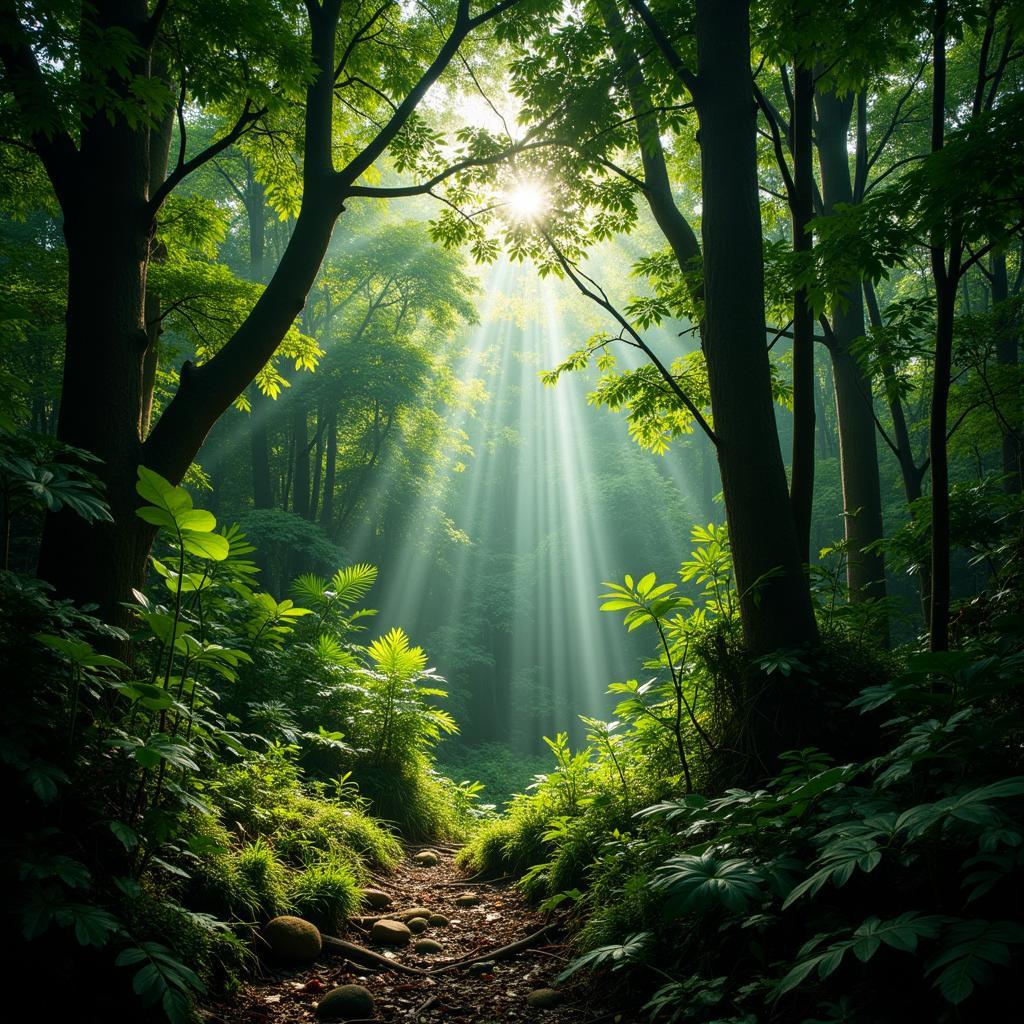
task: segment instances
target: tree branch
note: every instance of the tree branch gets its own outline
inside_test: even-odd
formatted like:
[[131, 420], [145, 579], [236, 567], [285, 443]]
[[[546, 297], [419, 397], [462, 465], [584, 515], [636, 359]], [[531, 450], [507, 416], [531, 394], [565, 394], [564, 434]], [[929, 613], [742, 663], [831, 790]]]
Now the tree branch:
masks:
[[225, 135], [189, 160], [179, 163], [167, 177], [151, 198], [149, 204], [150, 215], [155, 216], [172, 191], [191, 173], [211, 160], [232, 145], [248, 131], [266, 112], [266, 107], [253, 111], [251, 107], [251, 101], [247, 99], [243, 110], [230, 131]]
[[697, 76], [685, 66], [680, 56], [655, 18], [644, 0], [629, 0], [629, 4], [641, 19], [647, 28], [667, 63], [692, 96], [696, 96], [699, 86]]

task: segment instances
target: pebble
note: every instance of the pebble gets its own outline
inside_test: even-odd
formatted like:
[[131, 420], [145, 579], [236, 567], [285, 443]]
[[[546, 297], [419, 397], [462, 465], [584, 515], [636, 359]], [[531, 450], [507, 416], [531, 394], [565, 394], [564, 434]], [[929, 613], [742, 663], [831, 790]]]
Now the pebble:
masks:
[[383, 919], [376, 922], [371, 929], [371, 940], [376, 943], [382, 945], [399, 947], [408, 945], [413, 934], [406, 925], [398, 921]]
[[482, 901], [479, 895], [471, 893], [466, 893], [456, 898], [455, 902], [456, 906], [463, 907], [473, 907], [479, 905]]
[[428, 919], [432, 915], [432, 911], [428, 908], [420, 906], [416, 906], [393, 915], [396, 919], [407, 921], [418, 917]]
[[418, 939], [414, 946], [415, 951], [420, 954], [431, 954], [440, 953], [443, 948], [440, 943], [428, 938]]
[[447, 927], [450, 923], [448, 918], [439, 914], [434, 914], [429, 917], [428, 921], [429, 925], [436, 927]]
[[436, 867], [440, 862], [440, 857], [435, 851], [429, 850], [425, 850], [416, 854], [413, 859], [415, 864], [422, 867]]
[[495, 968], [495, 961], [480, 961], [471, 964], [469, 968], [470, 974], [479, 975], [490, 973]]
[[428, 920], [422, 917], [416, 917], [410, 919], [406, 922], [407, 926], [413, 934], [420, 934], [428, 929]]

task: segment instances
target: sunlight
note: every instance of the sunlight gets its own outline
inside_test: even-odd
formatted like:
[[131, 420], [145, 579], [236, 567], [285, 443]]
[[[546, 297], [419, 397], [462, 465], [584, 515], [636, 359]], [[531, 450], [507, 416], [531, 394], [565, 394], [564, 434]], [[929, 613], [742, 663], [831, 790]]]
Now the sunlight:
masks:
[[549, 207], [549, 199], [547, 190], [543, 184], [537, 180], [524, 178], [517, 181], [506, 191], [504, 199], [510, 215], [514, 220], [523, 221], [535, 221], [545, 214]]

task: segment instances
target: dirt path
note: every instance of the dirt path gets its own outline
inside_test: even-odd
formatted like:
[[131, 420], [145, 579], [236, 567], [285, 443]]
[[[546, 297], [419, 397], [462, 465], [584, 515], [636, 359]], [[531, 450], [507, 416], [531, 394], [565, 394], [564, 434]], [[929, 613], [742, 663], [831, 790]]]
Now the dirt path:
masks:
[[[598, 991], [583, 978], [556, 987], [555, 979], [571, 957], [554, 929], [515, 954], [489, 962], [488, 952], [530, 936], [551, 922], [528, 906], [514, 888], [494, 883], [466, 883], [454, 867], [452, 851], [432, 847], [441, 857], [436, 867], [418, 867], [408, 857], [394, 874], [375, 881], [393, 900], [386, 914], [398, 916], [407, 908], [421, 906], [448, 919], [448, 926], [433, 926], [417, 938], [431, 938], [442, 946], [441, 952], [423, 956], [410, 947], [392, 951], [370, 941], [370, 920], [352, 924], [344, 938], [402, 964], [431, 971], [466, 957], [469, 962], [449, 970], [423, 976], [357, 966], [327, 951], [310, 968], [274, 971], [264, 968], [262, 978], [244, 986], [233, 999], [205, 1007], [204, 1016], [212, 1024], [287, 1024], [316, 1021], [316, 1003], [336, 985], [363, 984], [375, 998], [375, 1021], [414, 1024], [463, 1024], [498, 1021], [534, 1021], [549, 1024], [631, 1024], [637, 1017], [611, 1008], [609, 993]], [[545, 1010], [529, 1004], [528, 996], [537, 989], [557, 987], [561, 1002]], [[481, 899], [476, 906], [459, 906], [458, 898], [471, 893]]]

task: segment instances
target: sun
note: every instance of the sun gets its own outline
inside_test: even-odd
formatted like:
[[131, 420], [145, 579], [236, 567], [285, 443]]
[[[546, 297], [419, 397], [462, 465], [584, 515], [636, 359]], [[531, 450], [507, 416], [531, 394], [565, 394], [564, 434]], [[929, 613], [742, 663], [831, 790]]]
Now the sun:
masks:
[[535, 221], [546, 212], [549, 202], [546, 190], [540, 182], [530, 179], [521, 179], [511, 185], [505, 194], [505, 201], [510, 215], [513, 219], [523, 221]]

